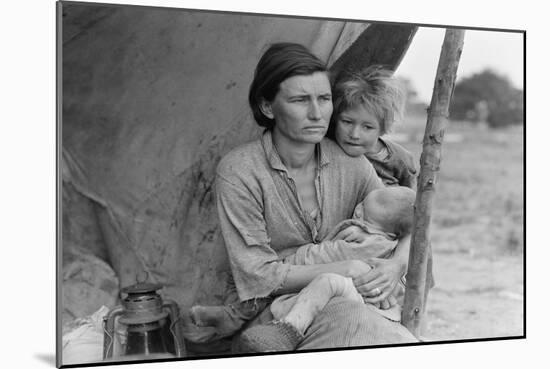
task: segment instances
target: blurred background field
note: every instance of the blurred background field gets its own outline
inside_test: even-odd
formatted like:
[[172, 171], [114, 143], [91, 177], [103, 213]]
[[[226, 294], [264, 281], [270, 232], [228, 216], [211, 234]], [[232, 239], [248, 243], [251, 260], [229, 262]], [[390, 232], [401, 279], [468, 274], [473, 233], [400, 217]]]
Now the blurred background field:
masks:
[[[524, 168], [523, 125], [519, 124], [493, 129], [482, 123], [451, 120], [446, 130], [442, 151], [442, 161], [437, 183], [432, 218], [431, 233], [434, 261], [435, 286], [430, 293], [427, 306], [427, 317], [423, 334], [426, 340], [446, 340], [512, 336], [522, 335], [524, 331], [523, 289], [524, 275], [523, 265], [524, 249]], [[424, 109], [413, 109], [390, 136], [414, 154], [418, 164], [422, 148], [421, 144], [427, 117]]]

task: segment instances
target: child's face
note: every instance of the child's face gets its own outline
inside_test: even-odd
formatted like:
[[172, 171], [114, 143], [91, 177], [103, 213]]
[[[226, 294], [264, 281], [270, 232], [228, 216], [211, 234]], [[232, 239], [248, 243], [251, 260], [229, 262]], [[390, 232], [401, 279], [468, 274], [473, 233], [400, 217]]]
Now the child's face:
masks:
[[375, 152], [377, 140], [381, 134], [380, 123], [377, 117], [361, 105], [343, 111], [339, 114], [336, 121], [335, 136], [337, 142], [349, 156], [359, 156], [369, 152]]

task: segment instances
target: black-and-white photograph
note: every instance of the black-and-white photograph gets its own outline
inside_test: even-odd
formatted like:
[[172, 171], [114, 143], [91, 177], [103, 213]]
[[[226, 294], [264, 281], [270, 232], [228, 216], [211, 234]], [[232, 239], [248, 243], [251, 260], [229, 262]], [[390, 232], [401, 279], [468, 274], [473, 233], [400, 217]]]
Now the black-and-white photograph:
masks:
[[57, 366], [196, 359], [333, 350], [525, 338], [525, 193], [524, 30], [475, 28], [353, 19], [345, 19], [64, 1], [57, 3], [58, 145]]

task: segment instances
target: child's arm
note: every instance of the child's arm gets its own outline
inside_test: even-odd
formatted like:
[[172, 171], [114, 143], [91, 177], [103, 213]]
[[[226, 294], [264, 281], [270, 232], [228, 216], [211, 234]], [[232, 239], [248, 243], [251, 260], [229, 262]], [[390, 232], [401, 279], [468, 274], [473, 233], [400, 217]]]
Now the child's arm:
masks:
[[402, 186], [408, 187], [415, 191], [417, 190], [417, 172], [412, 172], [406, 168], [405, 168], [401, 175], [399, 179], [398, 177], [399, 185]]
[[396, 143], [389, 143], [392, 145], [396, 158], [396, 163], [393, 169], [395, 173], [399, 185], [411, 188], [415, 191], [417, 190], [417, 178], [419, 171], [418, 167], [413, 156], [410, 152], [400, 145]]

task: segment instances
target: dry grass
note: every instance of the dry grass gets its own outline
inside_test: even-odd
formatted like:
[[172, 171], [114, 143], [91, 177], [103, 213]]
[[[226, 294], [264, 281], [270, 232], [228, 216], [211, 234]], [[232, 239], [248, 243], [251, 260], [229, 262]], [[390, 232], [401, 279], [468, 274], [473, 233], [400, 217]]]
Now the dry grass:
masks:
[[[501, 130], [491, 130], [464, 122], [451, 122], [447, 128], [442, 150], [442, 161], [435, 194], [431, 231], [436, 286], [430, 293], [424, 335], [430, 340], [464, 339], [490, 337], [517, 336], [523, 334], [523, 256], [524, 242], [523, 127], [513, 127]], [[413, 116], [407, 118], [404, 124], [396, 129], [396, 138], [419, 159], [422, 138], [426, 121], [426, 116]]]
[[[523, 252], [523, 192], [523, 127], [515, 127], [499, 130], [493, 130], [473, 125], [467, 122], [451, 122], [447, 128], [442, 150], [442, 162], [437, 184], [433, 210], [432, 241], [439, 246], [439, 251], [454, 252], [462, 252], [487, 255], [517, 254]], [[396, 133], [400, 136], [409, 138], [403, 145], [412, 152], [418, 160], [421, 150], [421, 144], [426, 118], [421, 115], [408, 118]]]

